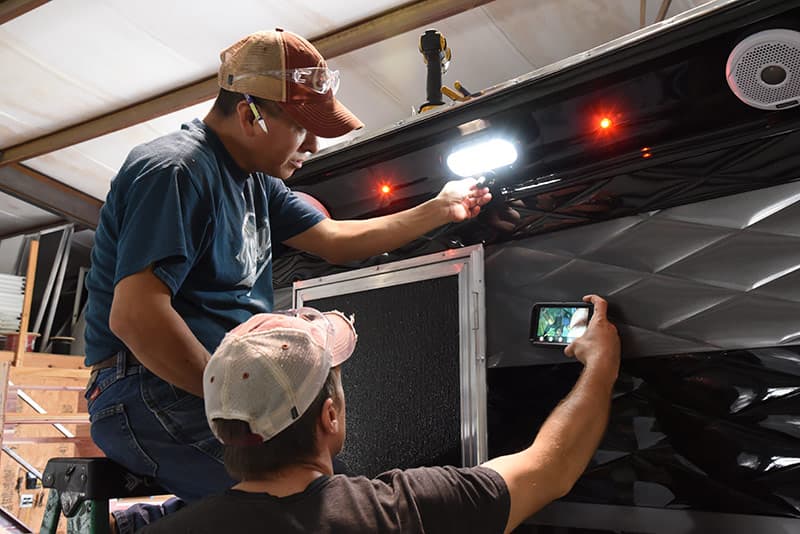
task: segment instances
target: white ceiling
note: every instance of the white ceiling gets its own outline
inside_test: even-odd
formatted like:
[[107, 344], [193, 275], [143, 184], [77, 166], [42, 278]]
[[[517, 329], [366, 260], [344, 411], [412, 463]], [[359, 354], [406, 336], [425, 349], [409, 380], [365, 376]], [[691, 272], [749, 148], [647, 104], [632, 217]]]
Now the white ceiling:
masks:
[[9, 234], [37, 227], [58, 223], [61, 217], [37, 208], [23, 201], [17, 199], [4, 193], [0, 192], [0, 236]]
[[[249, 32], [279, 26], [312, 38], [407, 2], [403, 0], [351, 0], [331, 2], [304, 0], [228, 0], [222, 3], [211, 0], [53, 0], [0, 27], [0, 147], [8, 147], [215, 74], [219, 51]], [[498, 0], [430, 25], [445, 34], [454, 58], [444, 81], [450, 86], [456, 79], [475, 92], [596, 46], [639, 28], [640, 0]], [[342, 72], [343, 83], [338, 97], [368, 125], [359, 135], [380, 129], [408, 117], [425, 99], [425, 67], [416, 46], [423, 27], [328, 61]], [[23, 162], [30, 167], [102, 200], [112, 178], [132, 146], [178, 128], [180, 123], [206, 114], [210, 101], [147, 122]], [[671, 16], [706, 2], [698, 0], [673, 0], [667, 15]], [[652, 24], [662, 0], [647, 0], [647, 22]], [[4, 220], [0, 219], [0, 234], [7, 233]]]

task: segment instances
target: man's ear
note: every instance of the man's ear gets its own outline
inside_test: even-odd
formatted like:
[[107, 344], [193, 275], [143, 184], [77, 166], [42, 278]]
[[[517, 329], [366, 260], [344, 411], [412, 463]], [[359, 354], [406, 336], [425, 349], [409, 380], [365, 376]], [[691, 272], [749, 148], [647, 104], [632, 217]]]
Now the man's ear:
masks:
[[235, 115], [236, 114], [237, 123], [244, 134], [248, 136], [253, 136], [257, 134], [256, 130], [260, 129], [252, 110], [245, 100], [242, 100], [237, 103]]
[[340, 423], [335, 404], [332, 398], [328, 398], [323, 404], [320, 423], [321, 423], [322, 429], [325, 433], [334, 433], [338, 432]]

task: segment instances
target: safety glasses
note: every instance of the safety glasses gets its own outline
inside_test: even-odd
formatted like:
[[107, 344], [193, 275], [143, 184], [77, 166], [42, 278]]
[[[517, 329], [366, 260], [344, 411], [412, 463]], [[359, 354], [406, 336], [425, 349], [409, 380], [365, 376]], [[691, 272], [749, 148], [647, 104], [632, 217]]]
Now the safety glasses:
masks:
[[331, 91], [334, 96], [337, 92], [340, 85], [340, 74], [338, 70], [332, 70], [326, 67], [306, 67], [284, 70], [271, 70], [237, 76], [233, 78], [234, 81], [245, 78], [260, 76], [267, 76], [279, 79], [283, 79], [293, 83], [301, 85], [319, 94], [323, 95]]

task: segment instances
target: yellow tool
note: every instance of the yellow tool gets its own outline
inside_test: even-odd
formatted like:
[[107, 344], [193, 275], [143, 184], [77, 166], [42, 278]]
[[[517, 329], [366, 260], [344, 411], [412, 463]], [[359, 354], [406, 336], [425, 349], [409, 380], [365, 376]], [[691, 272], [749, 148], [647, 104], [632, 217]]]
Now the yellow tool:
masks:
[[451, 52], [443, 35], [435, 29], [430, 29], [421, 35], [419, 42], [419, 50], [422, 55], [427, 68], [426, 93], [427, 100], [419, 108], [420, 113], [444, 104], [442, 97], [442, 76], [447, 70], [451, 57]]
[[467, 101], [468, 98], [445, 85], [441, 86], [441, 92], [448, 97], [454, 101]]

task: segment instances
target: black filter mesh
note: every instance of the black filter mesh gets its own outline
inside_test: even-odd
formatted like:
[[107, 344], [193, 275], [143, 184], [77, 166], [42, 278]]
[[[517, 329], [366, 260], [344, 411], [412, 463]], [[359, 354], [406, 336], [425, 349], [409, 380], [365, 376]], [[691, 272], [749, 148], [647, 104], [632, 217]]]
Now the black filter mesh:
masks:
[[372, 477], [391, 468], [407, 468], [428, 465], [461, 465], [458, 280], [456, 276], [446, 277], [314, 300], [305, 303], [323, 311], [337, 309], [347, 314], [355, 314], [358, 343], [355, 353], [343, 366], [343, 382], [346, 398], [347, 441], [339, 457], [347, 466], [351, 474]]

